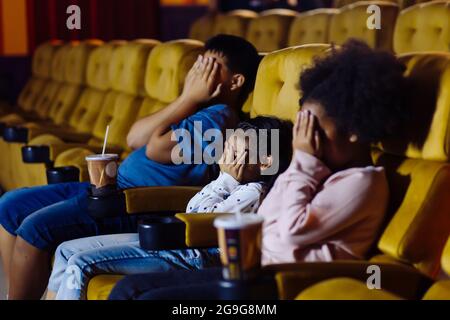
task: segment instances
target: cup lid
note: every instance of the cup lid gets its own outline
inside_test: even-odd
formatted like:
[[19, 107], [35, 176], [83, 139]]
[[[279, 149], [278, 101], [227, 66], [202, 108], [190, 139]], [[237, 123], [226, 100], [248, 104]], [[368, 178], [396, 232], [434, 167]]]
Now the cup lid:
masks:
[[94, 155], [90, 155], [85, 158], [86, 161], [91, 161], [108, 160], [112, 160], [119, 159], [119, 158], [118, 154], [103, 154], [105, 155], [100, 154], [96, 154]]
[[233, 229], [237, 229], [245, 227], [252, 225], [259, 224], [263, 223], [264, 218], [256, 214], [247, 213], [249, 214], [242, 214], [240, 217], [236, 215], [230, 215], [219, 217], [214, 220], [214, 225], [216, 228]]

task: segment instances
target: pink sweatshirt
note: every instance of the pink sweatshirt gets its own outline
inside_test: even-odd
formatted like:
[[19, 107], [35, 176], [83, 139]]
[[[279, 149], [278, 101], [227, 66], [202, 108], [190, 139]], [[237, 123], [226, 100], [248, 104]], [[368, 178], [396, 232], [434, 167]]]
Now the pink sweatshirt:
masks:
[[375, 240], [384, 217], [388, 201], [388, 186], [383, 167], [376, 167], [354, 168], [341, 171], [331, 175], [331, 171], [318, 159], [304, 152], [295, 151], [291, 165], [284, 173], [280, 175], [270, 192], [259, 208], [258, 213], [265, 218], [263, 230], [263, 254], [262, 261], [264, 265], [270, 264], [306, 261], [330, 261], [338, 259], [354, 259], [363, 258]]

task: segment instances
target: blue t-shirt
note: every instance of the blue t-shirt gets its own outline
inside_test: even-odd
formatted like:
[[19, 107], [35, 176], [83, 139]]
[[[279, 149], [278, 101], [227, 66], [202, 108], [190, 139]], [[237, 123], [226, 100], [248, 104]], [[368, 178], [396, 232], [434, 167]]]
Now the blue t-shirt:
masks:
[[[205, 185], [218, 176], [219, 170], [217, 164], [208, 165], [202, 161], [202, 164], [188, 164], [184, 163], [180, 164], [163, 164], [149, 159], [146, 155], [146, 146], [145, 146], [131, 153], [121, 165], [118, 172], [118, 187], [123, 189], [128, 188], [150, 186], [161, 186], [184, 185], [194, 186], [199, 185]], [[236, 128], [239, 119], [233, 109], [225, 105], [220, 104], [208, 107], [201, 110], [170, 128], [174, 131], [180, 129], [184, 129], [190, 134], [192, 149], [191, 147], [192, 158], [193, 160], [194, 146], [198, 146], [197, 151], [201, 148], [202, 153], [212, 141], [204, 141], [203, 135], [207, 129], [217, 129], [221, 131], [225, 138], [225, 130]], [[199, 121], [201, 124], [201, 132], [199, 132]], [[184, 139], [179, 138], [179, 142]]]

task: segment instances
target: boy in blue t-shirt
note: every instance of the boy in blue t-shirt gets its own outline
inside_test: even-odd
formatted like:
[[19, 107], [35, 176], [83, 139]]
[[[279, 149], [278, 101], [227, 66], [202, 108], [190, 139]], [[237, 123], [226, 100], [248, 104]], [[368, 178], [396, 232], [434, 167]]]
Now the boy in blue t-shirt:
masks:
[[[218, 172], [217, 164], [210, 165], [192, 162], [175, 164], [172, 158], [173, 149], [181, 144], [181, 139], [177, 135], [178, 129], [184, 129], [190, 138], [190, 154], [182, 156], [194, 159], [194, 150], [204, 152], [209, 143], [203, 141], [203, 133], [210, 129], [218, 129], [224, 134], [227, 128], [234, 129], [238, 122], [238, 111], [254, 85], [259, 59], [256, 49], [244, 39], [228, 35], [219, 35], [210, 39], [205, 45], [206, 51], [204, 55], [199, 57], [187, 75], [183, 91], [179, 98], [167, 107], [135, 123], [128, 134], [127, 141], [130, 147], [135, 150], [119, 167], [118, 185], [121, 189], [142, 186], [202, 185], [215, 178]], [[130, 216], [100, 219], [93, 219], [87, 212], [87, 198], [89, 183], [81, 183], [77, 182], [27, 188], [9, 192], [0, 198], [0, 252], [6, 273], [9, 278], [9, 299], [39, 299], [45, 290], [50, 272], [50, 259], [53, 251], [61, 242], [83, 237], [105, 234], [135, 232], [137, 228], [137, 217]]]

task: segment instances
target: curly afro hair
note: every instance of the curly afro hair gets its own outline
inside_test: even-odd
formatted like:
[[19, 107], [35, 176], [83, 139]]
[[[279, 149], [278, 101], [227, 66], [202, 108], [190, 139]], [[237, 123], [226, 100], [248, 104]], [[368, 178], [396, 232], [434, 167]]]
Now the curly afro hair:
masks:
[[308, 100], [320, 103], [324, 108], [327, 115], [335, 120], [338, 128], [343, 134], [356, 134], [362, 142], [376, 142], [398, 133], [407, 117], [405, 110], [404, 95], [406, 88], [406, 81], [404, 77], [405, 67], [390, 53], [373, 50], [363, 42], [351, 39], [338, 49], [333, 48], [331, 54], [315, 60], [313, 66], [303, 71], [300, 77], [300, 88], [303, 94], [300, 104]]

